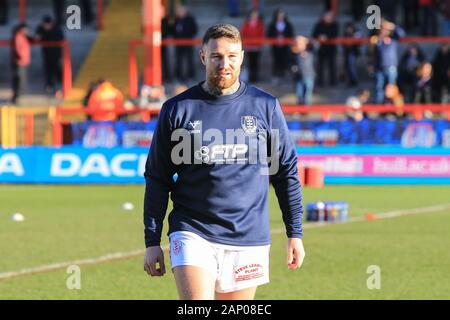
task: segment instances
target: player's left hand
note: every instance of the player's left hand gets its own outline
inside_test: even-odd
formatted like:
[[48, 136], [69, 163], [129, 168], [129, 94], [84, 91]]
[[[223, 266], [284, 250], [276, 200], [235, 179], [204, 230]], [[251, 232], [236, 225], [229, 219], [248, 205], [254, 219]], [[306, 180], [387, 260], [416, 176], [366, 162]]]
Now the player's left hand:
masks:
[[302, 239], [298, 238], [289, 238], [288, 240], [287, 251], [287, 264], [289, 269], [293, 270], [297, 268], [300, 268], [302, 264], [305, 257], [305, 251], [303, 245]]

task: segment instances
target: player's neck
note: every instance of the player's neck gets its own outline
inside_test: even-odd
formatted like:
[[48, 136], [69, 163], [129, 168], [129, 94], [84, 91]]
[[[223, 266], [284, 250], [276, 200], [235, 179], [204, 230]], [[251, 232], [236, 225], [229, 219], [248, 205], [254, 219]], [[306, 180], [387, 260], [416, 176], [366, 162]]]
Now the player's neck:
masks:
[[238, 79], [233, 85], [228, 88], [224, 89], [220, 89], [216, 87], [215, 87], [206, 81], [202, 84], [202, 88], [209, 94], [215, 96], [231, 95], [238, 91], [238, 90], [240, 86], [240, 82]]

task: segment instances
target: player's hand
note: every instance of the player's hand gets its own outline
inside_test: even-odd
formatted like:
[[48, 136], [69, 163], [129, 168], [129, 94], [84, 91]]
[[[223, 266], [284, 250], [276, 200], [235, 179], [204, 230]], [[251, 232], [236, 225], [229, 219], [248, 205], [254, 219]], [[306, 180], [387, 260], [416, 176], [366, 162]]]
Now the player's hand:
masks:
[[300, 268], [302, 264], [305, 257], [305, 251], [303, 245], [302, 239], [298, 238], [289, 238], [288, 240], [287, 251], [287, 264], [289, 269], [293, 270], [297, 268]]
[[[144, 262], [144, 269], [149, 275], [154, 276], [162, 276], [166, 273], [164, 259], [164, 255], [163, 251], [160, 246], [151, 246], [146, 249], [145, 257]], [[157, 269], [156, 263], [157, 264], [158, 263], [160, 268]]]

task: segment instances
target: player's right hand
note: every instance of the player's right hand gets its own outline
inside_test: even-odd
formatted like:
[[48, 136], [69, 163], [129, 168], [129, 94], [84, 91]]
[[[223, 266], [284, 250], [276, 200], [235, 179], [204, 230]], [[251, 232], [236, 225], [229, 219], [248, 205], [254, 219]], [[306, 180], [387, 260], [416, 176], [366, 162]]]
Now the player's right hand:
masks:
[[[151, 246], [146, 249], [146, 251], [144, 261], [144, 269], [149, 275], [154, 276], [162, 276], [166, 273], [164, 259], [164, 254], [162, 248], [159, 246]], [[158, 263], [160, 268], [157, 269], [156, 263], [157, 264]]]

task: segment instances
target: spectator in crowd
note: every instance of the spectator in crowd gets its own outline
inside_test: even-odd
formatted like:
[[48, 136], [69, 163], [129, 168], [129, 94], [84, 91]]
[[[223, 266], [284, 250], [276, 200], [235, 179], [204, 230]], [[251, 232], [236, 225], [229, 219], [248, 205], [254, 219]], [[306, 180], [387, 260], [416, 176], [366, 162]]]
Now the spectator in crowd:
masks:
[[[280, 40], [284, 40], [288, 38], [292, 38], [294, 35], [294, 30], [292, 25], [288, 19], [286, 13], [279, 7], [274, 13], [273, 18], [267, 29], [267, 37], [274, 39]], [[286, 44], [276, 44], [272, 46], [272, 73], [274, 78], [274, 83], [278, 84], [285, 73], [289, 66], [290, 46]]]
[[65, 0], [52, 0], [53, 6], [54, 15], [56, 24], [60, 27], [63, 23], [65, 14], [66, 6]]
[[6, 25], [8, 22], [8, 8], [9, 10], [8, 0], [0, 0], [0, 25]]
[[381, 23], [381, 28], [375, 32], [377, 33], [370, 37], [369, 54], [370, 55], [369, 72], [373, 74], [375, 79], [375, 103], [380, 104], [384, 102], [384, 89], [387, 84], [396, 84], [397, 78], [398, 56], [397, 50], [398, 48], [398, 39], [404, 36], [404, 32], [402, 28], [384, 19]]
[[124, 97], [121, 91], [114, 86], [110, 81], [104, 79], [100, 79], [91, 85], [85, 98], [84, 101], [86, 107], [92, 114], [88, 115], [88, 120], [101, 121], [116, 121], [118, 117], [117, 111], [124, 109]]
[[423, 52], [418, 45], [414, 44], [408, 47], [403, 54], [400, 60], [399, 67], [398, 85], [400, 90], [405, 97], [406, 103], [411, 103], [414, 99], [414, 91], [416, 76], [416, 72], [419, 65], [425, 61], [425, 57]]
[[[352, 87], [358, 85], [357, 64], [357, 58], [360, 53], [360, 45], [356, 44], [350, 45], [344, 45], [343, 48], [344, 55], [345, 73], [348, 83], [348, 85]], [[360, 33], [357, 31], [353, 22], [350, 22], [345, 25], [344, 33], [344, 37], [353, 38], [360, 37]]]
[[430, 104], [432, 101], [432, 85], [431, 87], [432, 79], [432, 71], [433, 71], [431, 63], [427, 62], [423, 62], [417, 69], [414, 91], [415, 92], [414, 103], [421, 103]]
[[87, 25], [90, 25], [94, 19], [92, 7], [92, 0], [80, 0], [81, 9], [82, 15], [83, 23]]
[[403, 9], [403, 25], [405, 29], [405, 30], [410, 31], [415, 28], [419, 25], [419, 13], [418, 0], [401, 0], [401, 5]]
[[434, 56], [432, 63], [432, 67], [434, 71], [432, 78], [432, 97], [434, 103], [444, 103], [444, 91], [446, 90], [448, 95], [450, 95], [450, 43], [445, 43], [437, 50]]
[[[57, 84], [61, 82], [62, 75], [61, 66], [62, 52], [61, 47], [47, 46], [42, 46], [42, 54], [45, 78], [45, 89], [47, 93], [55, 93]], [[49, 41], [56, 42], [64, 40], [64, 35], [62, 30], [59, 25], [55, 24], [54, 20], [50, 16], [46, 15], [38, 27], [36, 31], [35, 39], [39, 41]]]
[[16, 104], [19, 97], [22, 94], [26, 87], [27, 79], [27, 70], [30, 64], [31, 60], [31, 43], [32, 39], [28, 35], [28, 28], [26, 24], [22, 23], [13, 29], [11, 44], [11, 55], [12, 77], [12, 85], [13, 95], [11, 101], [14, 104]]
[[239, 0], [227, 0], [228, 10], [229, 16], [232, 17], [237, 17], [240, 15]]
[[437, 0], [419, 0], [419, 8], [421, 15], [421, 22], [422, 32], [421, 32], [423, 36], [437, 36], [437, 25], [438, 21], [437, 12]]
[[361, 109], [364, 104], [367, 104], [370, 98], [370, 90], [366, 89], [360, 89], [355, 96], [349, 96], [346, 102], [346, 105], [350, 107], [350, 110], [346, 112], [346, 117], [348, 120], [352, 120], [358, 122], [364, 119], [368, 118], [368, 117], [367, 113], [362, 111]]
[[[249, 17], [245, 21], [241, 29], [241, 35], [244, 42], [247, 40], [253, 40], [263, 38], [265, 37], [264, 25], [260, 17], [258, 10], [255, 9], [250, 12]], [[244, 48], [247, 59], [249, 74], [249, 82], [255, 83], [259, 81], [259, 64], [262, 44], [246, 44]]]
[[[176, 60], [176, 76], [179, 81], [184, 82], [189, 79], [194, 79], [195, 75], [194, 50], [194, 46], [190, 45], [186, 46], [182, 45], [183, 46], [178, 45], [175, 50]], [[194, 17], [189, 14], [187, 8], [182, 5], [178, 5], [176, 9], [176, 15], [174, 29], [174, 39], [193, 39], [196, 35], [198, 30], [197, 23]], [[183, 70], [187, 68], [187, 73]]]
[[450, 36], [450, 1], [448, 0], [443, 0], [441, 3], [441, 7], [440, 7], [443, 17], [443, 36]]
[[[171, 68], [170, 54], [169, 47], [165, 46], [161, 46], [162, 73], [162, 79], [166, 82], [171, 81], [173, 76]], [[169, 14], [164, 15], [161, 22], [161, 34], [162, 40], [168, 39], [173, 37], [174, 33], [174, 27], [175, 19]]]
[[323, 10], [326, 11], [331, 11], [332, 9], [332, 0], [323, 0]]
[[[331, 86], [335, 86], [337, 81], [336, 76], [336, 62], [337, 46], [333, 44], [321, 44], [318, 50], [318, 86], [324, 86], [324, 74], [326, 71], [329, 75], [329, 81]], [[338, 24], [334, 20], [334, 16], [333, 12], [329, 11], [324, 14], [319, 22], [315, 25], [313, 30], [312, 37], [316, 39], [320, 42], [329, 40], [338, 37]]]
[[312, 97], [314, 86], [315, 75], [314, 64], [314, 55], [313, 48], [308, 38], [301, 36], [297, 36], [292, 47], [292, 61], [293, 63], [291, 68], [294, 74], [294, 78], [296, 85], [297, 104], [301, 104], [310, 105], [312, 101]]
[[247, 11], [249, 12], [253, 10], [257, 10], [259, 13], [260, 17], [262, 17], [264, 16], [265, 8], [265, 0], [247, 0]]
[[404, 108], [404, 99], [402, 94], [401, 94], [397, 85], [388, 83], [385, 88], [385, 94], [384, 103], [388, 105], [391, 105], [395, 107], [395, 112], [390, 112], [384, 113], [384, 117], [391, 119], [402, 118], [404, 118], [406, 115], [403, 108]]
[[396, 0], [395, 1], [391, 0], [376, 0], [374, 4], [378, 5], [382, 14], [386, 19], [395, 23], [396, 22], [398, 1]]
[[[265, 0], [246, 0], [247, 4], [247, 11], [249, 12], [254, 10], [258, 11], [260, 15], [263, 15], [265, 7]], [[240, 1], [238, 0], [227, 0], [228, 11], [228, 15], [231, 17], [239, 17], [241, 13], [240, 6]]]
[[354, 22], [358, 22], [365, 13], [366, 6], [365, 5], [364, 0], [351, 0], [351, 15]]

